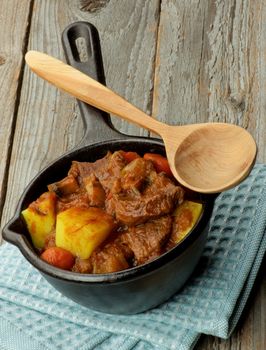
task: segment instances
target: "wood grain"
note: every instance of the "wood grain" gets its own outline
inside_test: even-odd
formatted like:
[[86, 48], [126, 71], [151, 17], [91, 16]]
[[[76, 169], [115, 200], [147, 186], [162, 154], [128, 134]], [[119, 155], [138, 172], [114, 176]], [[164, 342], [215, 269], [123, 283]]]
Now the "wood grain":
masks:
[[208, 87], [203, 66], [208, 54], [208, 46], [206, 38], [206, 28], [212, 17], [208, 1], [187, 1], [163, 0], [161, 6], [160, 22], [157, 49], [153, 106], [153, 115], [161, 120], [177, 125], [198, 122], [206, 122], [208, 119], [206, 112], [208, 104]]
[[[2, 207], [4, 203], [6, 187], [6, 165], [9, 160], [9, 154], [13, 136], [12, 133], [16, 117], [16, 110], [18, 102], [18, 89], [20, 81], [20, 74], [22, 67], [22, 54], [25, 43], [31, 2], [27, 0], [23, 0], [19, 2], [16, 0], [2, 0], [0, 4], [1, 9], [0, 16], [0, 32], [5, 34], [1, 35], [0, 50], [0, 117], [0, 202], [0, 216], [1, 218]], [[1, 243], [1, 234], [0, 241]]]

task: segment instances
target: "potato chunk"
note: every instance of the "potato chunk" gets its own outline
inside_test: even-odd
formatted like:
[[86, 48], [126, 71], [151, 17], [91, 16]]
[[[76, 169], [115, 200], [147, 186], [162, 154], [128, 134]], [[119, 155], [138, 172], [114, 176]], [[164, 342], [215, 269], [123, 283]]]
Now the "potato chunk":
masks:
[[175, 244], [182, 240], [189, 232], [193, 227], [196, 223], [201, 213], [202, 209], [202, 205], [201, 203], [185, 200], [182, 204], [178, 206], [174, 213], [173, 233], [171, 239], [174, 240]]
[[56, 246], [63, 248], [69, 251], [74, 255], [82, 259], [88, 259], [94, 249], [104, 241], [114, 228], [114, 222], [112, 217], [104, 212], [102, 209], [96, 208], [90, 208], [72, 207], [58, 214], [56, 225]]
[[30, 204], [28, 208], [22, 211], [22, 215], [26, 222], [27, 227], [32, 239], [33, 244], [36, 248], [41, 249], [44, 247], [46, 238], [51, 232], [55, 228], [56, 214], [55, 210], [56, 202], [56, 194], [53, 192], [46, 192], [40, 196], [37, 200]]

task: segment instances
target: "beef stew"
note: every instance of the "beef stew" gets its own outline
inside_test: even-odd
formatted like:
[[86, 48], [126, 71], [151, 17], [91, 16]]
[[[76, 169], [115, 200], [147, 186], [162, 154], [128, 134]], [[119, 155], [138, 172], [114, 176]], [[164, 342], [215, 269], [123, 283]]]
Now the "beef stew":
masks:
[[105, 274], [123, 270], [149, 262], [174, 247], [192, 228], [199, 218], [203, 205], [195, 199], [191, 199], [191, 194], [181, 187], [172, 176], [166, 158], [158, 154], [146, 154], [142, 157], [135, 152], [125, 152], [120, 150], [113, 153], [109, 152], [104, 157], [93, 162], [83, 162], [73, 161], [67, 175], [64, 179], [48, 185], [48, 192], [43, 194], [26, 209], [22, 213], [34, 245], [43, 260], [54, 266], [80, 273]]

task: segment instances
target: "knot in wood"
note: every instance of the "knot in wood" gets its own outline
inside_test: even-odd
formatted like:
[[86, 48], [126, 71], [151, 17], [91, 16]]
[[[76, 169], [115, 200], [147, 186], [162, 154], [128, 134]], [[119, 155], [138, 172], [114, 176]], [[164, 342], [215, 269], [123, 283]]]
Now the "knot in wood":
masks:
[[231, 94], [227, 99], [227, 101], [229, 104], [235, 111], [242, 112], [245, 110], [246, 105], [245, 101], [245, 97], [244, 94]]
[[1, 55], [0, 56], [0, 65], [1, 65], [5, 64], [6, 60], [6, 58]]
[[106, 6], [107, 4], [110, 0], [80, 0], [80, 8], [82, 11], [95, 12]]

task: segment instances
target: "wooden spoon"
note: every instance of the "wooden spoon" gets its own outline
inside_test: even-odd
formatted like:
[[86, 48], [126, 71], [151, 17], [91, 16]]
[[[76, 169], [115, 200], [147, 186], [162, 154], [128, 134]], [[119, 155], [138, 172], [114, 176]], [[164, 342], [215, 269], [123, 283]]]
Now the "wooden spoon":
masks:
[[174, 176], [182, 185], [193, 190], [204, 193], [214, 193], [223, 191], [236, 185], [246, 177], [252, 168], [256, 154], [256, 144], [251, 135], [244, 129], [235, 125], [224, 123], [209, 123], [180, 126], [170, 126], [160, 122], [149, 116], [103, 85], [70, 66], [48, 55], [34, 51], [29, 51], [25, 57], [27, 63], [36, 74], [79, 99], [103, 111], [114, 114], [151, 131], [161, 136], [165, 144], [168, 161]]

